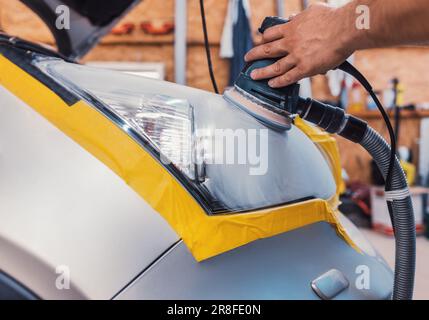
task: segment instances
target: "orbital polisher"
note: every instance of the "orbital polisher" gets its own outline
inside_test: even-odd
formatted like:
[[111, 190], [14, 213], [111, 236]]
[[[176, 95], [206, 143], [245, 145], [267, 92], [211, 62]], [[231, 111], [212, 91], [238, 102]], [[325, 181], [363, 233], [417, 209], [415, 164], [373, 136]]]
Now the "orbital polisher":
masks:
[[[293, 116], [297, 114], [306, 120], [312, 122], [323, 119], [323, 123], [319, 122], [315, 123], [331, 133], [340, 133], [338, 129], [346, 129], [345, 114], [341, 109], [333, 107], [311, 99], [304, 99], [299, 96], [299, 91], [300, 85], [297, 83], [281, 88], [273, 88], [268, 85], [268, 79], [258, 80], [253, 80], [250, 76], [253, 70], [265, 67], [274, 63], [279, 59], [264, 59], [248, 63], [240, 73], [232, 88], [224, 92], [224, 98], [233, 104], [251, 115], [267, 126], [279, 131], [285, 131], [291, 128], [293, 120]], [[288, 23], [289, 20], [277, 17], [266, 17], [259, 29], [259, 33], [264, 33], [266, 29], [276, 25]], [[363, 136], [367, 124], [354, 117], [350, 122], [353, 122], [353, 134]], [[347, 61], [339, 67], [349, 73], [352, 67]], [[353, 140], [358, 140], [360, 137], [354, 137]], [[312, 120], [315, 115], [317, 119]]]
[[[274, 89], [268, 85], [268, 79], [258, 80], [253, 80], [250, 76], [253, 70], [265, 67], [274, 63], [279, 59], [264, 59], [248, 63], [240, 73], [232, 88], [224, 92], [225, 99], [257, 119], [265, 125], [280, 131], [284, 131], [291, 128], [292, 120], [291, 116], [296, 113], [299, 100], [299, 89], [300, 85], [297, 83], [281, 88]], [[258, 31], [263, 34], [267, 28], [277, 25], [287, 23], [289, 20], [276, 17], [266, 17]]]

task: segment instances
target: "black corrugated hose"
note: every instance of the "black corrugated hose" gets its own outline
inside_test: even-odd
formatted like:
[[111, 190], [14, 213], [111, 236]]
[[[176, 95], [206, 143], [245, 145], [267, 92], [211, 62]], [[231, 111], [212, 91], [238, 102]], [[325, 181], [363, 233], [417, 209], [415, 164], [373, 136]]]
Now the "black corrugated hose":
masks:
[[395, 236], [396, 252], [394, 285], [392, 299], [397, 300], [411, 300], [413, 295], [416, 251], [415, 240], [415, 222], [412, 203], [405, 175], [395, 154], [392, 163], [391, 148], [384, 138], [373, 129], [365, 122], [351, 115], [347, 115], [343, 109], [325, 104], [310, 98], [299, 98], [297, 112], [302, 118], [316, 125], [332, 134], [338, 134], [351, 141], [358, 143], [368, 151], [378, 166], [385, 180], [389, 180], [389, 185], [385, 192], [388, 207], [391, 214], [392, 224]]
[[[406, 178], [398, 159], [396, 158], [391, 178], [391, 193], [386, 193], [388, 204], [391, 208], [395, 233], [396, 250], [395, 265], [395, 280], [392, 300], [411, 300], [413, 295], [416, 253], [415, 230], [415, 221], [413, 212], [413, 208]], [[367, 126], [367, 130], [362, 141], [360, 143], [371, 155], [385, 178], [389, 169], [390, 157], [390, 148], [388, 144], [381, 135], [373, 129]]]
[[344, 110], [337, 107], [331, 106], [309, 98], [299, 98], [297, 112], [304, 119], [316, 125], [332, 134], [338, 134], [351, 141], [358, 143], [368, 151], [376, 163], [386, 180], [390, 179], [389, 187], [385, 193], [394, 231], [396, 248], [395, 273], [392, 300], [411, 300], [413, 295], [416, 251], [415, 240], [415, 222], [413, 208], [406, 178], [396, 154], [392, 166], [391, 148], [384, 138], [373, 129], [365, 122], [351, 115], [345, 114]]

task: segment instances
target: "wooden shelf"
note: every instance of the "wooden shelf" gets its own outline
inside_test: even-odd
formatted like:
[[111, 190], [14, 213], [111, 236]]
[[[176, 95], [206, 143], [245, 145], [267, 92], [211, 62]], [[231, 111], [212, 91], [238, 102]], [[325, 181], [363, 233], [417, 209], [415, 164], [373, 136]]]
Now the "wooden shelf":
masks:
[[[353, 143], [342, 138], [338, 137], [337, 140], [340, 150], [342, 166], [345, 168], [350, 177], [351, 181], [362, 181], [366, 183], [371, 183], [371, 168], [370, 164], [371, 158], [367, 152], [362, 148], [357, 148]], [[401, 121], [398, 146], [405, 146], [411, 150], [413, 155], [413, 163], [417, 168], [419, 167], [420, 139], [422, 133], [421, 124], [422, 120], [429, 117], [429, 110], [421, 110], [401, 110]], [[387, 128], [378, 110], [366, 111], [352, 113], [356, 116], [365, 121], [388, 141], [390, 141]], [[389, 116], [393, 123], [394, 110], [389, 110]]]

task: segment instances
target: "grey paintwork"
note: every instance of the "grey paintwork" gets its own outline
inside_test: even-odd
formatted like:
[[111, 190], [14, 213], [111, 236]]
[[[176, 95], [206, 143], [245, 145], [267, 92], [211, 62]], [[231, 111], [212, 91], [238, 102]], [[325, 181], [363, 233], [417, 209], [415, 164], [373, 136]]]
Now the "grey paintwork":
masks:
[[[182, 241], [173, 248], [125, 290], [118, 295], [117, 299], [320, 299], [311, 289], [311, 281], [333, 268], [340, 270], [348, 279], [350, 286], [338, 295], [335, 299], [390, 299], [393, 280], [392, 272], [381, 257], [358, 253], [342, 240], [328, 223], [321, 222], [270, 238], [257, 241], [197, 264]], [[360, 273], [357, 267], [362, 265], [367, 266], [370, 272], [370, 289], [359, 290], [355, 285]]]
[[[108, 168], [29, 107], [0, 86], [0, 269], [26, 285], [42, 298], [110, 298], [178, 239], [177, 235], [149, 205]], [[55, 268], [62, 265], [70, 268], [71, 290], [57, 290], [55, 284], [57, 276]]]
[[[227, 142], [222, 150], [233, 154], [234, 163], [227, 163], [226, 157], [221, 157], [212, 150], [206, 153], [213, 156], [206, 160], [206, 186], [216, 199], [230, 209], [252, 209], [277, 205], [310, 197], [328, 199], [335, 195], [336, 185], [330, 167], [318, 148], [302, 131], [295, 127], [285, 133], [269, 130], [262, 124], [246, 113], [226, 101], [222, 96], [200, 90], [171, 83], [105, 70], [67, 63], [63, 61], [41, 59], [35, 64], [42, 70], [55, 79], [68, 87], [76, 87], [84, 89], [103, 101], [129, 108], [139, 108], [143, 97], [147, 98], [156, 95], [168, 96], [172, 99], [186, 99], [194, 107], [196, 134], [207, 131], [210, 139], [221, 139], [223, 135], [236, 146], [232, 148], [227, 148]], [[253, 164], [249, 154], [258, 156], [260, 160]], [[239, 155], [244, 155], [245, 162], [239, 163]], [[216, 164], [216, 158], [221, 158], [221, 164]]]
[[[332, 268], [342, 271], [353, 285], [357, 265], [368, 265], [371, 271], [371, 290], [364, 291], [351, 287], [337, 298], [388, 298], [392, 283], [392, 272], [348, 220], [343, 221], [353, 238], [364, 251], [362, 256], [341, 240], [329, 224], [320, 223], [265, 240], [260, 240], [200, 263], [196, 262], [182, 241], [158, 260], [159, 256], [178, 240], [177, 236], [155, 211], [108, 168], [24, 103], [0, 87], [0, 241], [0, 269], [24, 284], [42, 298], [94, 298], [107, 299], [113, 297], [138, 299], [193, 298], [199, 299], [216, 298], [276, 298], [316, 298], [310, 287], [310, 281]], [[54, 284], [58, 276], [54, 269], [59, 266], [67, 266], [70, 270], [71, 289], [59, 291]], [[192, 101], [206, 101], [212, 108], [222, 103], [203, 91], [197, 91]], [[252, 119], [234, 108], [230, 115], [252, 123]], [[308, 174], [301, 177], [301, 182], [316, 181]], [[295, 129], [291, 140], [300, 139], [299, 131]], [[295, 162], [288, 165], [299, 166], [299, 159], [291, 158]], [[313, 186], [314, 190], [323, 189], [320, 183]], [[129, 282], [140, 274], [138, 278], [128, 287]], [[300, 141], [314, 148], [312, 143]], [[188, 92], [179, 90], [183, 97]], [[302, 158], [302, 162], [315, 160]], [[293, 179], [293, 170], [288, 178]]]

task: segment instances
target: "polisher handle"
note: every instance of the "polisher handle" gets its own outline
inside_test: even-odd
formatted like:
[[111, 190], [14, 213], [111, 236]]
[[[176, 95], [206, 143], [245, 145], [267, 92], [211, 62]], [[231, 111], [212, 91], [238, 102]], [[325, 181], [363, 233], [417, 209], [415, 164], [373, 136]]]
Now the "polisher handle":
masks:
[[266, 31], [265, 30], [271, 27], [289, 22], [289, 19], [275, 16], [267, 16], [263, 21], [258, 31], [262, 34]]

